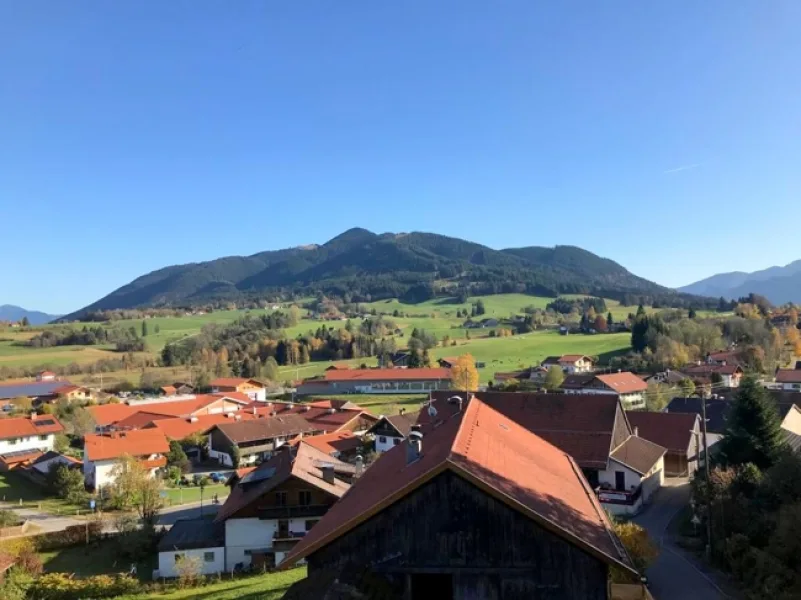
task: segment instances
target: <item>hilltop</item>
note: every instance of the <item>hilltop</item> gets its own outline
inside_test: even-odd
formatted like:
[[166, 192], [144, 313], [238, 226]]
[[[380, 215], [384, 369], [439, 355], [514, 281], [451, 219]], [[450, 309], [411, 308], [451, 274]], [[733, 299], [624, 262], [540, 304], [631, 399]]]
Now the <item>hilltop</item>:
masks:
[[773, 303], [777, 305], [789, 302], [801, 303], [801, 259], [781, 267], [777, 266], [749, 273], [743, 272], [735, 272], [718, 274], [680, 288], [681, 292], [734, 299], [747, 296], [752, 292], [766, 297]]
[[7, 305], [0, 305], [0, 321], [18, 322], [25, 318], [27, 318], [31, 325], [39, 325], [47, 323], [60, 317], [60, 315], [53, 315], [38, 311], [28, 310], [18, 306], [5, 304]]
[[191, 306], [260, 297], [299, 296], [319, 293], [359, 302], [395, 297], [411, 302], [425, 301], [436, 295], [466, 293], [473, 295], [515, 292], [546, 296], [568, 293], [589, 294], [619, 299], [629, 296], [633, 302], [664, 298], [666, 303], [689, 304], [693, 299], [634, 275], [617, 263], [575, 246], [540, 247], [536, 246], [499, 250], [461, 239], [423, 232], [376, 234], [365, 229], [353, 228], [320, 245], [311, 244], [245, 256], [231, 256], [205, 262], [171, 266], [144, 275], [68, 317], [73, 319], [92, 311], [153, 306]]

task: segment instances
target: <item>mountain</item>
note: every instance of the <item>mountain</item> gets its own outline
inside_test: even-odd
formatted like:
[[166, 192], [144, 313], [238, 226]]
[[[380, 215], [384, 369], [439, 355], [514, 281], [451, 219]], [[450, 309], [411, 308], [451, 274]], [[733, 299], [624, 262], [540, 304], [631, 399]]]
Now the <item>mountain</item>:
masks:
[[188, 306], [269, 296], [306, 295], [320, 293], [353, 301], [366, 301], [399, 296], [408, 301], [422, 301], [436, 294], [452, 293], [458, 289], [474, 294], [517, 292], [554, 296], [560, 293], [583, 293], [623, 299], [625, 295], [636, 296], [635, 303], [640, 299], [662, 297], [689, 303], [689, 298], [632, 274], [619, 264], [574, 246], [532, 247], [497, 250], [465, 240], [423, 232], [378, 234], [355, 227], [320, 245], [314, 244], [244, 256], [232, 256], [206, 262], [166, 267], [142, 276], [67, 318], [72, 319], [92, 311], [153, 306]]
[[788, 302], [801, 303], [801, 260], [797, 260], [783, 267], [776, 266], [750, 273], [736, 272], [718, 274], [678, 289], [684, 293], [723, 297], [729, 299], [735, 299], [746, 296], [750, 293], [760, 294], [766, 297], [773, 303], [778, 305]]
[[10, 305], [0, 305], [0, 321], [7, 321], [16, 322], [21, 320], [26, 316], [32, 325], [38, 325], [47, 323], [60, 317], [60, 315], [52, 315], [37, 311], [30, 311], [18, 306]]

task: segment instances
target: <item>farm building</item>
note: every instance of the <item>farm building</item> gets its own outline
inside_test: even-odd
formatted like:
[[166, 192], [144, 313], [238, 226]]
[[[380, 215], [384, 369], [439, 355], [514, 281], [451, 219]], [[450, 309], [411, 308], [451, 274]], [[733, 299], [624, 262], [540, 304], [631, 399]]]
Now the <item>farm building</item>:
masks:
[[304, 380], [296, 392], [301, 395], [316, 394], [346, 394], [350, 393], [393, 394], [413, 394], [450, 388], [450, 370], [445, 368], [380, 368], [374, 369], [331, 370], [318, 377]]

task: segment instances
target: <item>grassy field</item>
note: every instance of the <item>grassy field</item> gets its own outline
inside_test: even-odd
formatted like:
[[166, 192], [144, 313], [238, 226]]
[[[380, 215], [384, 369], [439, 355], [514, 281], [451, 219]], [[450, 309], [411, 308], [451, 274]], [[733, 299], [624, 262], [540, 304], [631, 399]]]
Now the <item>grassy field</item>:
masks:
[[[188, 486], [177, 488], [169, 488], [164, 490], [165, 503], [169, 506], [181, 504], [186, 504], [200, 501], [200, 488], [196, 486]], [[221, 497], [227, 496], [230, 490], [223, 484], [213, 484], [205, 487], [203, 491], [203, 496], [204, 506], [207, 501], [210, 505], [214, 495], [216, 494]]]
[[116, 600], [151, 600], [155, 598], [163, 600], [277, 600], [281, 598], [292, 584], [306, 576], [306, 567], [286, 571], [226, 580], [200, 587], [181, 589], [176, 589], [165, 592], [149, 591], [141, 594], [133, 595], [118, 596]]
[[[70, 573], [79, 578], [106, 574], [110, 575], [129, 572], [131, 566], [130, 562], [117, 559], [114, 539], [104, 539], [85, 545], [81, 545], [40, 553], [45, 572], [52, 573]], [[137, 574], [142, 582], [152, 580], [152, 572], [157, 566], [157, 556], [155, 553], [151, 559], [142, 564], [137, 564]]]
[[87, 509], [87, 507], [77, 507], [68, 503], [64, 500], [47, 495], [44, 489], [21, 475], [11, 472], [0, 472], [0, 501], [19, 505], [21, 501], [27, 508], [34, 505], [40, 506], [43, 511], [56, 514], [74, 514], [77, 509]]

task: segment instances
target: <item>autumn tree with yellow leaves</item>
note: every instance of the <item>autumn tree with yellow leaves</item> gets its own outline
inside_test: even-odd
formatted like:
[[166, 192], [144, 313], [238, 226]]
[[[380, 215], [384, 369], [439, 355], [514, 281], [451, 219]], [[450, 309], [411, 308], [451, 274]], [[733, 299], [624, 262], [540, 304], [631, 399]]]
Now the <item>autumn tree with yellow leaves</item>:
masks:
[[459, 357], [451, 367], [451, 382], [454, 389], [466, 391], [475, 391], [478, 387], [479, 376], [475, 365], [475, 361], [471, 354], [467, 353]]

